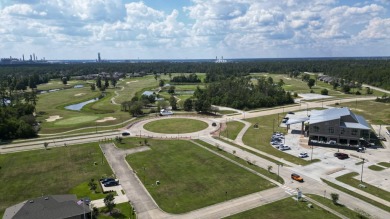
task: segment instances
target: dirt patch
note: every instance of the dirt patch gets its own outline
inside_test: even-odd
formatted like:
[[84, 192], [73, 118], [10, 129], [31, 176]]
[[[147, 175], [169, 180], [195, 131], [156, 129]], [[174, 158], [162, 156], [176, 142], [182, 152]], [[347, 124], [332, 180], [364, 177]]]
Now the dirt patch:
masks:
[[98, 120], [95, 122], [102, 123], [103, 122], [116, 120], [116, 118], [112, 117], [105, 117], [105, 118]]
[[75, 96], [82, 96], [86, 94], [84, 93], [79, 93], [77, 94], [73, 95]]
[[47, 119], [45, 120], [48, 122], [53, 122], [57, 120], [62, 119], [63, 118], [58, 115], [54, 115], [56, 116], [51, 116]]

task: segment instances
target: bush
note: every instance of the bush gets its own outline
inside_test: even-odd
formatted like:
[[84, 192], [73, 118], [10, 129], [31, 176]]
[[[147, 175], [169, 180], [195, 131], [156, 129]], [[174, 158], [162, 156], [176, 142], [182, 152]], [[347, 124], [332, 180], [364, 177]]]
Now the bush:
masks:
[[338, 203], [339, 198], [339, 194], [335, 193], [332, 193], [330, 194], [333, 204], [337, 205]]
[[328, 90], [327, 89], [323, 89], [322, 91], [321, 89], [321, 95], [328, 95]]
[[315, 93], [311, 88], [310, 93]]

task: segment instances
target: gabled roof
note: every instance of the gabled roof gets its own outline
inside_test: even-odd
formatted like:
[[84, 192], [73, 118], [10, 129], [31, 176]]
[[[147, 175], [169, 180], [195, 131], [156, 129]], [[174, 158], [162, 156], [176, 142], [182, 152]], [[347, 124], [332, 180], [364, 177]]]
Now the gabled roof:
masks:
[[[335, 120], [340, 120], [340, 125], [341, 127], [350, 128], [362, 129], [369, 130], [370, 128], [369, 124], [366, 121], [363, 116], [355, 115], [349, 108], [345, 107], [343, 108], [334, 108], [323, 110], [313, 110], [311, 111], [311, 115], [309, 121], [310, 124], [322, 123], [323, 122]], [[354, 120], [353, 122], [349, 121], [347, 122], [343, 121], [343, 119], [348, 116]]]
[[53, 195], [49, 196], [41, 197], [29, 200], [23, 202], [7, 208], [4, 214], [3, 219], [22, 219], [26, 218], [33, 219], [48, 219], [67, 218], [89, 213], [90, 211], [88, 206], [83, 204], [78, 205], [76, 195]]

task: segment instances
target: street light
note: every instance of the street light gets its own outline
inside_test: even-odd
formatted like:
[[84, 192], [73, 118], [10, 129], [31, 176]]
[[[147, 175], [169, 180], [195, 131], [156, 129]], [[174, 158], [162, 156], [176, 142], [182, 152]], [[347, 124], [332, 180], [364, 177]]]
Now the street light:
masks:
[[363, 161], [362, 164], [361, 179], [361, 182], [364, 182], [362, 181], [363, 175], [363, 167], [365, 159], [366, 158], [362, 158]]
[[312, 150], [311, 155], [311, 161], [312, 163], [313, 150], [313, 148], [315, 147], [311, 146]]

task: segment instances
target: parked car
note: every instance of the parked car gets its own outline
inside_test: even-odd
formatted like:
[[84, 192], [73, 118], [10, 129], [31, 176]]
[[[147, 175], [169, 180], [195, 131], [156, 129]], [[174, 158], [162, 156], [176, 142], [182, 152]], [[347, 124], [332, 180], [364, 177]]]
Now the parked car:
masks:
[[295, 114], [295, 113], [290, 111], [290, 112], [287, 113], [289, 114]]
[[110, 181], [105, 183], [104, 184], [105, 187], [117, 186], [119, 183], [116, 181]]
[[111, 181], [115, 181], [115, 179], [111, 178], [105, 178], [100, 180], [102, 184], [104, 184]]
[[300, 153], [298, 157], [300, 158], [304, 158], [309, 157], [307, 153], [305, 152], [301, 152], [303, 153]]
[[291, 179], [301, 182], [304, 182], [303, 178], [299, 175], [294, 173], [291, 174]]
[[292, 149], [288, 146], [287, 146], [283, 145], [285, 146], [281, 146], [280, 145], [279, 150], [285, 151], [286, 150], [290, 150]]
[[357, 152], [365, 153], [365, 149], [361, 147], [360, 146], [357, 150]]
[[339, 159], [345, 159], [349, 158], [348, 154], [342, 153], [335, 153], [335, 155], [333, 155]]

